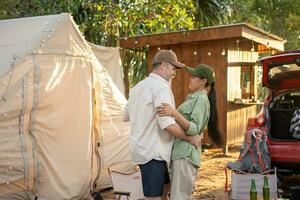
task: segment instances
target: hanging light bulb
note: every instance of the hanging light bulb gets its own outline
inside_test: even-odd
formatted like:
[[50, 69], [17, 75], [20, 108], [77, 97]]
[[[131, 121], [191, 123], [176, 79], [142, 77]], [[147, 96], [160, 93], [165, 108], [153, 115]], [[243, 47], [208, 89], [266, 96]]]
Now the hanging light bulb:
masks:
[[157, 50], [160, 51], [160, 47], [158, 47]]
[[211, 52], [209, 50], [208, 55], [209, 56], [211, 56]]
[[194, 51], [194, 55], [197, 55], [197, 51]]
[[254, 46], [252, 44], [251, 52], [254, 52], [255, 50]]
[[222, 56], [226, 55], [225, 49], [223, 49], [221, 54]]

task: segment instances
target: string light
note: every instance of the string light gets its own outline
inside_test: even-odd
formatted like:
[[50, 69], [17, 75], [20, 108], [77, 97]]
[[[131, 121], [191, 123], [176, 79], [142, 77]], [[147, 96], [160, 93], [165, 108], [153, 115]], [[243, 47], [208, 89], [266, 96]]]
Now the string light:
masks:
[[211, 52], [209, 50], [208, 55], [209, 56], [211, 56]]
[[157, 50], [160, 51], [160, 47], [158, 47]]
[[197, 55], [197, 51], [194, 51], [194, 55]]
[[223, 49], [221, 54], [222, 56], [226, 55], [225, 49]]

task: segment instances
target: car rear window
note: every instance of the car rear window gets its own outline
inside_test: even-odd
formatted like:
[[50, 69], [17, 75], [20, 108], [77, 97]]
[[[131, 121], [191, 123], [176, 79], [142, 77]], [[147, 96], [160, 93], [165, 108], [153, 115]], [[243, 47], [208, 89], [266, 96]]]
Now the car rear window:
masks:
[[289, 62], [273, 62], [269, 64], [269, 74], [268, 72], [269, 79], [271, 82], [273, 81], [291, 78], [294, 78], [299, 77], [300, 73], [300, 70], [299, 59], [296, 59], [296, 60]]

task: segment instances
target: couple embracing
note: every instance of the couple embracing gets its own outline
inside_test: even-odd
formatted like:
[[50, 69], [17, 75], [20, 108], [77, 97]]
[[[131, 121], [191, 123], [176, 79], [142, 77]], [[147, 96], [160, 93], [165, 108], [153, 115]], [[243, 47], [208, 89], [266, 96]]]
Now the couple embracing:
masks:
[[[201, 145], [201, 140], [204, 128], [207, 126], [209, 135], [216, 145], [222, 145], [223, 140], [217, 124], [217, 119], [215, 81], [214, 71], [211, 67], [205, 64], [200, 64], [194, 68], [187, 67], [183, 64], [177, 61], [176, 54], [170, 50], [159, 50], [153, 59], [152, 66], [152, 71], [148, 77], [131, 89], [128, 101], [124, 111], [123, 121], [131, 121], [131, 129], [129, 138], [130, 142], [130, 147], [134, 163], [140, 167], [141, 172], [144, 196], [148, 199], [154, 200], [167, 199], [167, 194], [169, 191], [171, 182], [171, 200], [187, 200], [191, 198], [195, 180], [200, 163]], [[176, 110], [173, 93], [171, 89], [171, 80], [175, 77], [177, 68], [182, 70], [185, 68], [191, 75], [189, 86], [190, 93], [182, 104]], [[171, 181], [169, 175], [169, 165], [171, 173]]]

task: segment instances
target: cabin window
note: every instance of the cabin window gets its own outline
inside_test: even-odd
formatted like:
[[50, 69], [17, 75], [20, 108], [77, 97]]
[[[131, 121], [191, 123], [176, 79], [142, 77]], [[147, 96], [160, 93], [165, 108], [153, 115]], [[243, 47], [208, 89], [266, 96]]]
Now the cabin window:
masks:
[[253, 66], [242, 66], [241, 68], [241, 72], [240, 76], [241, 80], [240, 82], [241, 94], [241, 98], [244, 99], [254, 99], [256, 98], [254, 92], [254, 73]]
[[228, 96], [228, 101], [239, 103], [247, 103], [252, 102], [263, 101], [263, 100], [265, 96], [265, 92], [262, 88], [262, 83], [261, 85], [262, 77], [262, 70], [261, 66], [249, 65], [242, 65], [238, 66], [229, 66], [228, 69], [228, 91], [227, 98]]

